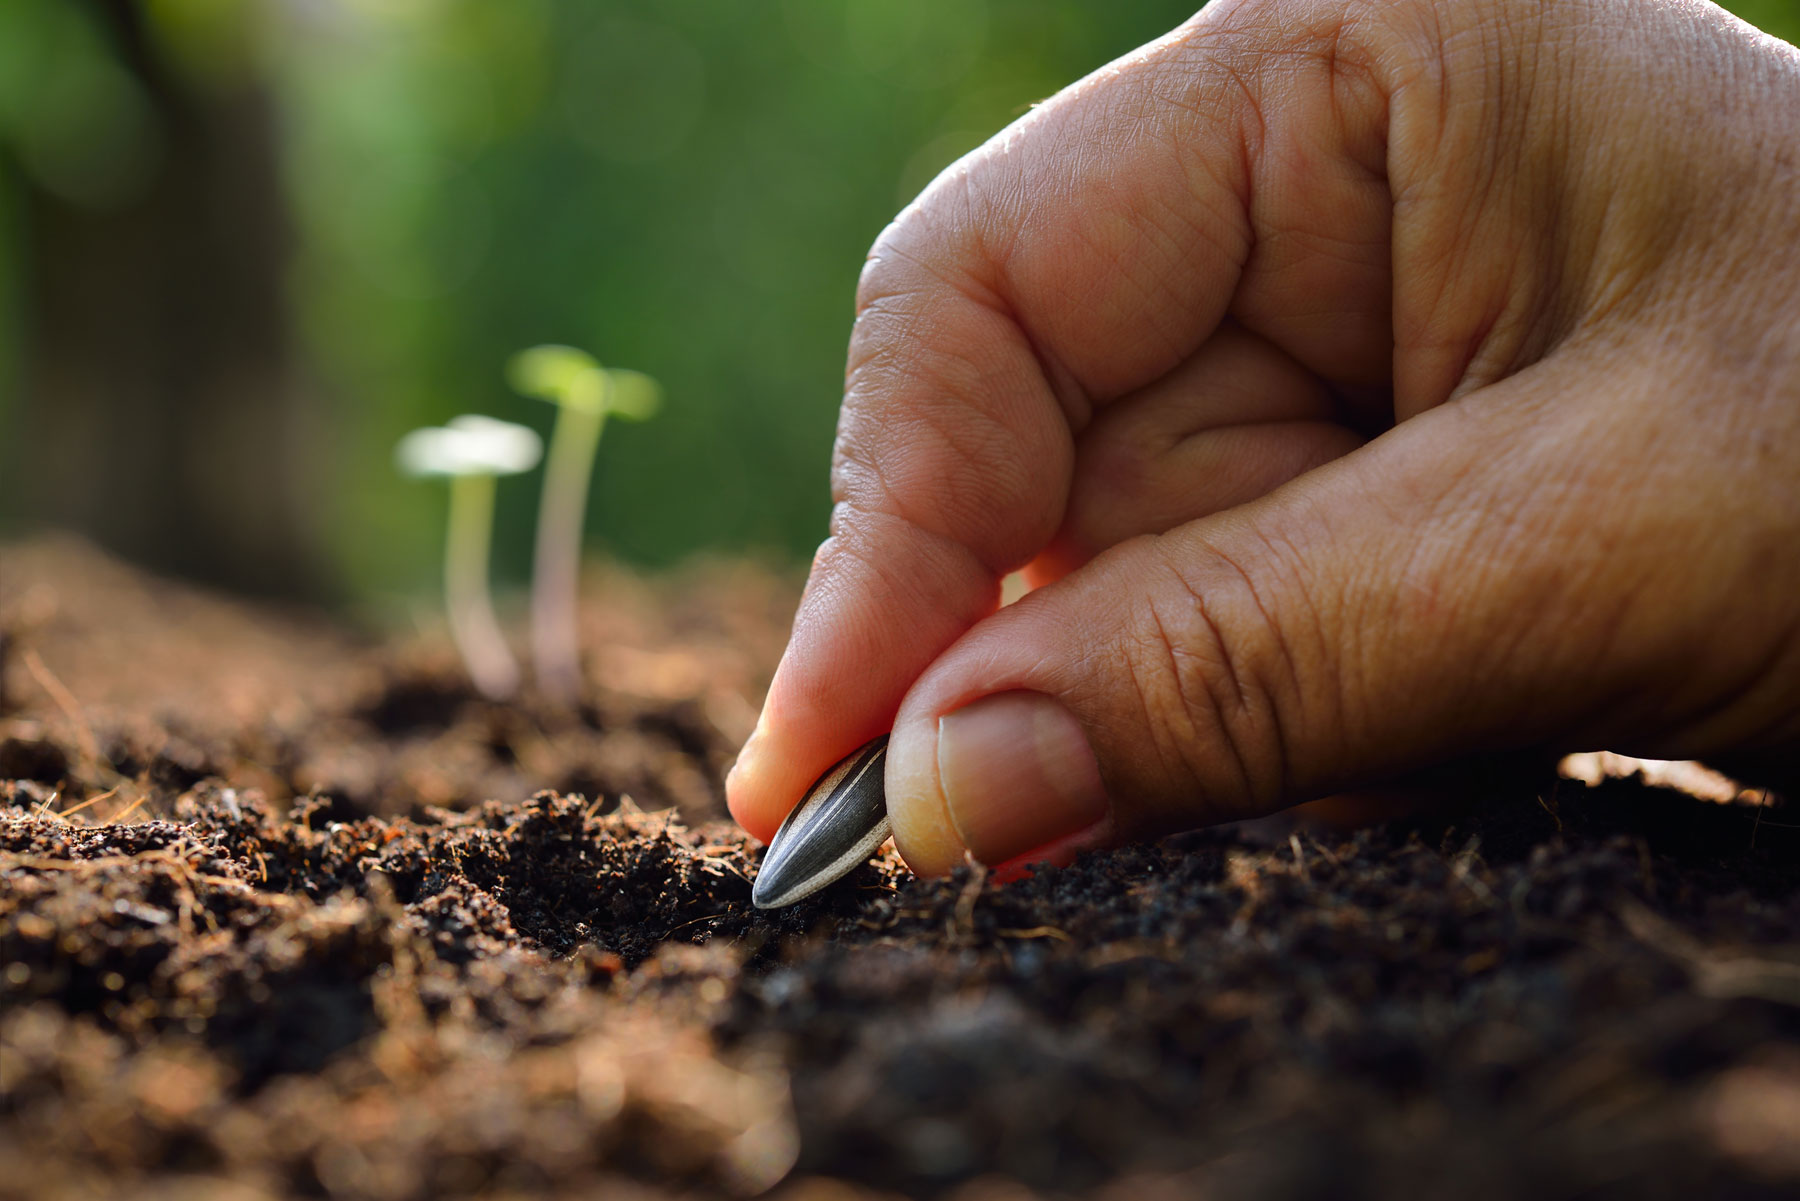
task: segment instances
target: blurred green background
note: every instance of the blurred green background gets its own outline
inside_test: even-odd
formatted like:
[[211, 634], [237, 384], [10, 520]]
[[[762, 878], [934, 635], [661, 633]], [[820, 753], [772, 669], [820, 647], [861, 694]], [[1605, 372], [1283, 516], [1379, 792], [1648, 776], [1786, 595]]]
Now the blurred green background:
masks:
[[[1191, 15], [1190, 0], [32, 0], [0, 0], [0, 532], [63, 524], [162, 568], [257, 591], [363, 601], [424, 590], [437, 572], [443, 491], [397, 477], [390, 453], [403, 431], [472, 410], [549, 428], [549, 407], [508, 393], [502, 368], [515, 349], [562, 341], [662, 380], [668, 401], [655, 422], [608, 429], [590, 507], [589, 544], [638, 563], [665, 564], [702, 550], [757, 551], [803, 560], [824, 533], [828, 460], [855, 279], [872, 237], [937, 171], [1052, 91]], [[537, 476], [503, 482], [497, 571], [517, 580], [527, 569]], [[1800, 0], [1736, 0], [1733, 9], [1790, 40], [1800, 36]]]

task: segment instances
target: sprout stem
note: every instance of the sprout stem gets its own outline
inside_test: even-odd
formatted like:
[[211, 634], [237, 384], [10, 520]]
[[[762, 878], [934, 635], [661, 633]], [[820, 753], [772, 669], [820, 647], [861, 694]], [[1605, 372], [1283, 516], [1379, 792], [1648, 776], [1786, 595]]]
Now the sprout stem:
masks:
[[605, 370], [591, 370], [591, 385], [603, 390], [597, 405], [560, 404], [547, 457], [535, 548], [532, 602], [532, 651], [537, 684], [548, 697], [563, 704], [573, 704], [580, 699], [582, 685], [577, 624], [577, 598], [588, 490], [597, 447], [605, 423], [607, 394], [611, 391], [611, 378]]
[[445, 562], [446, 603], [452, 636], [477, 690], [491, 699], [505, 699], [517, 690], [520, 670], [499, 626], [492, 603], [488, 577], [496, 478], [491, 474], [465, 474], [451, 479]]

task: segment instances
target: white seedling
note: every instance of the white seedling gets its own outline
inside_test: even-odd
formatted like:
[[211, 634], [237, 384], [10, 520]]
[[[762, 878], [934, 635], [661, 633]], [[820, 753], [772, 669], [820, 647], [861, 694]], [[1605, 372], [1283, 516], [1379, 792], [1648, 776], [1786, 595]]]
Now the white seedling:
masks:
[[495, 617], [488, 581], [496, 477], [529, 471], [542, 457], [542, 442], [533, 429], [481, 416], [461, 416], [442, 427], [421, 428], [404, 436], [395, 452], [400, 470], [412, 476], [450, 479], [450, 501], [445, 554], [446, 606], [452, 637], [478, 691], [499, 700], [516, 691], [521, 673]]
[[589, 355], [571, 347], [549, 345], [520, 352], [509, 365], [509, 379], [518, 392], [556, 404], [559, 410], [550, 442], [537, 530], [532, 597], [532, 651], [538, 685], [549, 697], [569, 705], [580, 699], [581, 683], [577, 621], [577, 597], [584, 521], [592, 467], [607, 416], [646, 421], [660, 408], [661, 388], [651, 377], [635, 371], [603, 368]]

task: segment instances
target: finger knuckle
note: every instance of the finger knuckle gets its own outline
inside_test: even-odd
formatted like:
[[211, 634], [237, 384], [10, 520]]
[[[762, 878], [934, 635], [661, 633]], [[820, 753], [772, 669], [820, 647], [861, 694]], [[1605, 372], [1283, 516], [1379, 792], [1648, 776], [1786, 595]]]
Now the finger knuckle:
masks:
[[1163, 775], [1197, 788], [1222, 812], [1255, 812], [1270, 808], [1287, 794], [1290, 779], [1284, 709], [1292, 674], [1284, 631], [1246, 572], [1217, 550], [1176, 562], [1153, 540], [1147, 540], [1152, 572], [1138, 602], [1142, 606], [1126, 656], [1143, 708], [1142, 716]]
[[[854, 390], [841, 419], [832, 470], [833, 498], [850, 513], [890, 514], [925, 532], [966, 542], [996, 571], [1011, 570], [1008, 547], [1021, 539], [1036, 546], [1049, 539], [1058, 515], [1032, 503], [1045, 472], [1067, 469], [1020, 451], [1018, 432], [977, 405], [963, 403], [959, 398], [981, 385], [957, 386], [958, 371], [939, 353], [928, 376], [944, 382], [941, 395], [903, 405], [857, 404]], [[979, 379], [979, 366], [967, 365], [967, 374]]]

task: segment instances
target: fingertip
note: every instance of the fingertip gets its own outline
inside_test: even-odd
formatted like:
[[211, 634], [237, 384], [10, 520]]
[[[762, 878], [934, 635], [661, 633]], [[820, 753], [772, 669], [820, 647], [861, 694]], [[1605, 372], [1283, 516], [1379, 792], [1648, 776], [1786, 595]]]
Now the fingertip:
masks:
[[1092, 751], [1077, 719], [1053, 697], [1026, 691], [1009, 691], [982, 697], [934, 720], [927, 714], [903, 718], [890, 741], [887, 775], [889, 817], [897, 846], [909, 866], [920, 875], [944, 875], [971, 856], [990, 865], [1032, 862], [1066, 862], [1074, 853], [1112, 837], [1111, 807]]
[[732, 818], [754, 838], [765, 844], [770, 841], [781, 822], [800, 794], [782, 769], [784, 761], [782, 756], [770, 753], [770, 739], [764, 725], [759, 725], [743, 748], [726, 778], [725, 785], [727, 806]]
[[920, 877], [945, 875], [965, 861], [967, 851], [955, 827], [938, 780], [936, 731], [930, 723], [910, 723], [896, 728], [889, 744], [885, 779], [890, 823], [896, 847], [909, 868]]
[[[905, 530], [891, 525], [882, 561], [908, 566], [902, 573], [874, 569], [869, 558], [845, 552], [833, 542], [820, 550], [788, 647], [777, 670], [757, 726], [725, 782], [730, 813], [750, 834], [766, 842], [824, 772], [848, 753], [892, 728], [901, 696], [937, 654], [997, 605], [999, 583], [984, 572], [977, 558], [936, 541], [908, 542]], [[910, 845], [926, 846], [923, 834]], [[958, 849], [950, 866], [963, 862]]]

